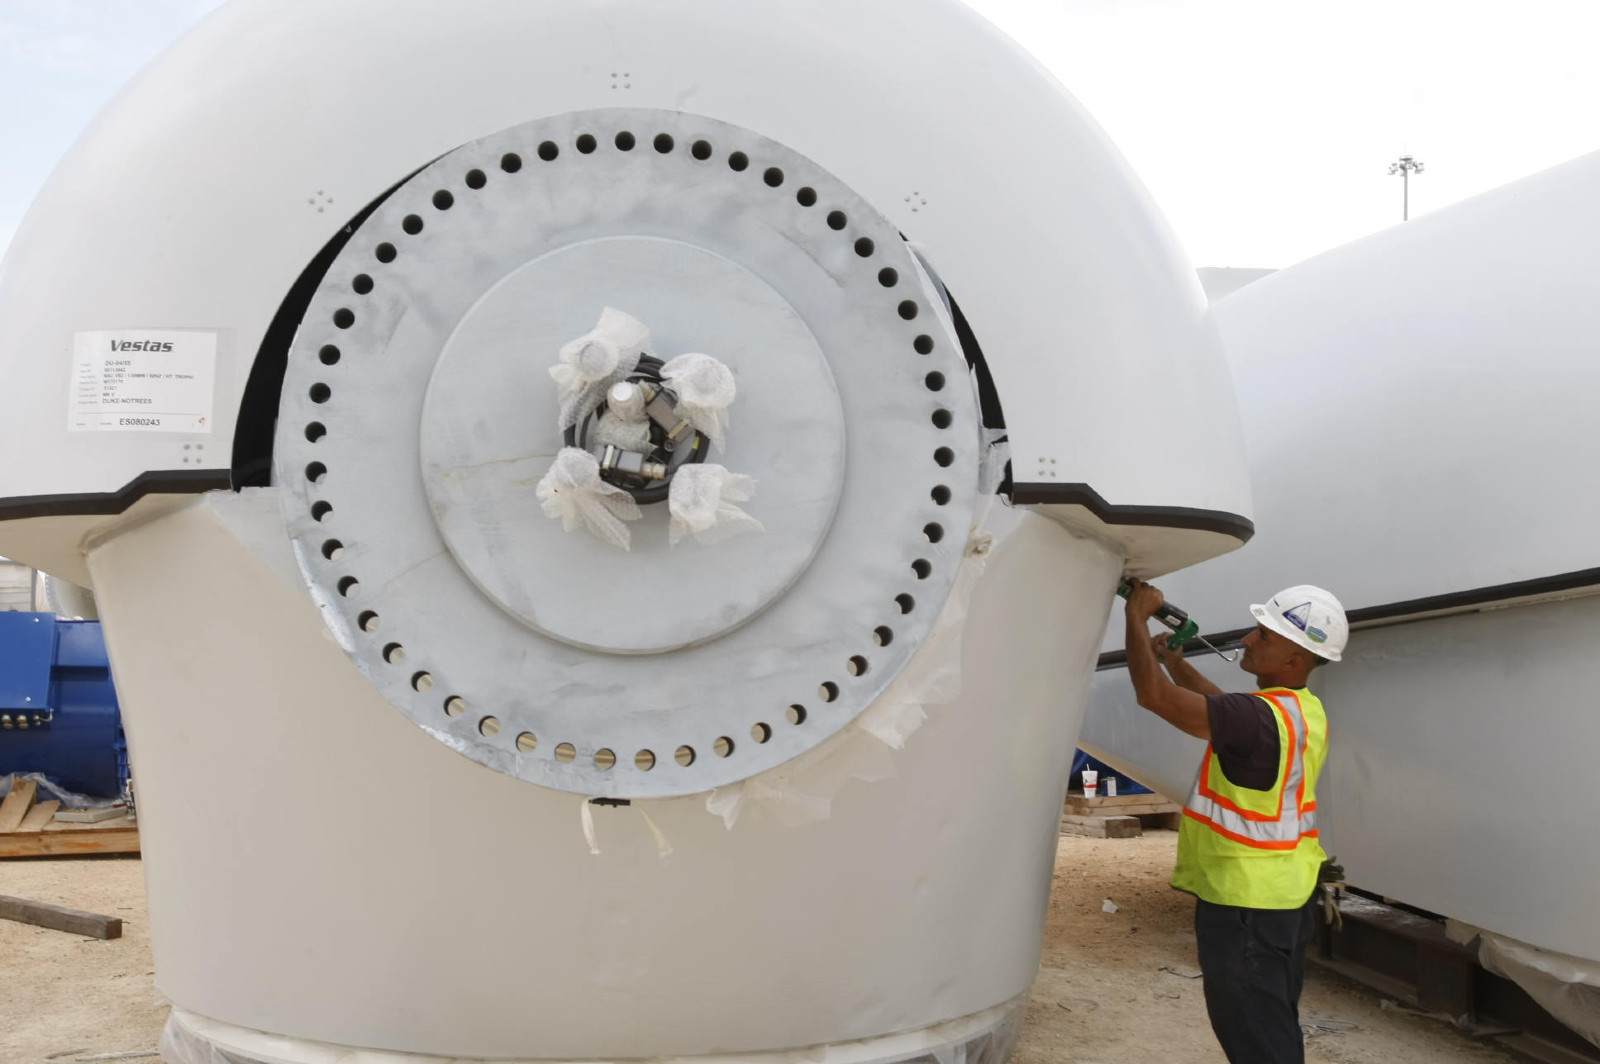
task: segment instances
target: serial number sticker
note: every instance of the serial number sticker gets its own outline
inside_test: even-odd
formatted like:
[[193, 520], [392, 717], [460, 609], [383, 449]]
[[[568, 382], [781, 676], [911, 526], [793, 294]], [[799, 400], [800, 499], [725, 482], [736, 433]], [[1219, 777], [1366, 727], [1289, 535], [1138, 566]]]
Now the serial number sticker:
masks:
[[68, 431], [157, 432], [208, 434], [212, 432], [218, 335], [214, 332], [160, 330], [83, 331], [74, 335], [74, 354], [69, 392]]

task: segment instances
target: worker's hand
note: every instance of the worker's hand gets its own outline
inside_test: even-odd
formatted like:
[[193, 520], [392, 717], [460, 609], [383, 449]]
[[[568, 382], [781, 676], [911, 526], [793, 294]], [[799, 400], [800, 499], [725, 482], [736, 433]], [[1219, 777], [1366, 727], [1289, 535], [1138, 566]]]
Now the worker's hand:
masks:
[[1175, 650], [1169, 648], [1168, 643], [1172, 636], [1171, 632], [1162, 632], [1152, 636], [1152, 648], [1157, 658], [1163, 666], [1170, 668], [1174, 663], [1183, 660], [1183, 653], [1181, 648]]
[[1160, 590], [1142, 580], [1132, 578], [1133, 588], [1128, 597], [1125, 609], [1126, 617], [1139, 620], [1148, 620], [1164, 603], [1164, 597]]

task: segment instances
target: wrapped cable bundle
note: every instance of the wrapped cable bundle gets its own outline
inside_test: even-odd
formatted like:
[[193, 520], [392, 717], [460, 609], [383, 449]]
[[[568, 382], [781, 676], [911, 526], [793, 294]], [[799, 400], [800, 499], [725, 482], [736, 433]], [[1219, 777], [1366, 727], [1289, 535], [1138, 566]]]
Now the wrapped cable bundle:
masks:
[[720, 451], [725, 447], [725, 438], [729, 422], [727, 409], [736, 396], [736, 385], [733, 373], [723, 363], [709, 355], [698, 353], [686, 353], [670, 360], [662, 367], [661, 376], [679, 400], [674, 410], [697, 430], [705, 434]]
[[754, 479], [746, 475], [733, 473], [718, 464], [694, 464], [681, 467], [672, 480], [668, 501], [671, 518], [669, 541], [674, 545], [689, 533], [702, 543], [714, 544], [745, 532], [764, 531], [764, 526], [733, 503], [747, 501], [753, 496]]
[[561, 519], [565, 529], [570, 532], [582, 525], [593, 535], [624, 550], [630, 549], [631, 533], [623, 522], [638, 520], [641, 514], [637, 504], [627, 492], [600, 479], [598, 459], [581, 449], [568, 447], [558, 452], [550, 468], [536, 488], [536, 494], [547, 516]]
[[565, 429], [576, 424], [599, 404], [609, 386], [624, 379], [637, 368], [641, 355], [648, 353], [650, 334], [648, 328], [629, 314], [608, 306], [603, 309], [598, 323], [592, 331], [564, 345], [560, 352], [560, 363], [550, 368], [550, 374], [557, 384], [559, 396], [558, 428]]

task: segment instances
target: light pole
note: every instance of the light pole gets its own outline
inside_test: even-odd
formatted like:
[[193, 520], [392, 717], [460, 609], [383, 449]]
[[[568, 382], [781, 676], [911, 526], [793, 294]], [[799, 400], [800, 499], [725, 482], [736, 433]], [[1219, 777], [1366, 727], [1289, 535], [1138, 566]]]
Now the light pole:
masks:
[[1409, 177], [1414, 173], [1421, 173], [1424, 169], [1424, 163], [1416, 160], [1411, 155], [1402, 155], [1397, 161], [1389, 165], [1388, 175], [1401, 174], [1403, 181], [1403, 221], [1409, 219]]

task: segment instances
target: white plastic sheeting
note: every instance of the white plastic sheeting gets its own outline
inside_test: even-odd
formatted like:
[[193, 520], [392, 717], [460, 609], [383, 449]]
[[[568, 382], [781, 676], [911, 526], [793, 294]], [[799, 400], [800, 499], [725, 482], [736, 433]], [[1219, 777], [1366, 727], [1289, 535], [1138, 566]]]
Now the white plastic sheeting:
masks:
[[962, 638], [972, 591], [983, 574], [993, 542], [993, 534], [980, 528], [970, 537], [956, 582], [935, 626], [906, 670], [860, 717], [831, 741], [767, 773], [713, 791], [706, 801], [707, 810], [721, 817], [730, 830], [746, 810], [757, 820], [769, 818], [789, 828], [831, 817], [833, 797], [851, 780], [871, 782], [895, 775], [891, 751], [900, 750], [928, 718], [928, 707], [947, 704], [962, 694], [961, 663]]
[[1537, 947], [1451, 919], [1447, 924], [1447, 934], [1452, 940], [1465, 945], [1478, 944], [1478, 961], [1484, 968], [1517, 984], [1554, 1017], [1591, 1042], [1600, 1045], [1600, 963]]
[[[1026, 994], [998, 1006], [924, 1029], [862, 1040], [816, 1045], [779, 1052], [681, 1057], [640, 1058], [640, 1064], [740, 1064], [1004, 1064], [1016, 1042], [1027, 1006]], [[495, 1059], [444, 1057], [380, 1051], [353, 1051], [345, 1047], [282, 1037], [221, 1023], [175, 1007], [162, 1033], [160, 1049], [166, 1064], [559, 1064], [553, 1058]]]

